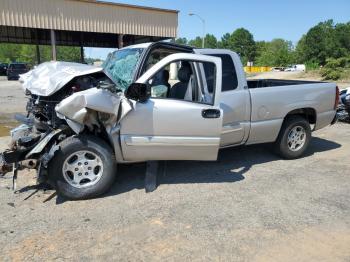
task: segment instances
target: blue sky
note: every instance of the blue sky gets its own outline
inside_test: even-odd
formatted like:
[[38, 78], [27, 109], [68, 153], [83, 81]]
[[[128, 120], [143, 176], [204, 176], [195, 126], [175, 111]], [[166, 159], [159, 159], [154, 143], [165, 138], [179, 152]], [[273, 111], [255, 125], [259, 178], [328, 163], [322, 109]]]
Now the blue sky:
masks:
[[[275, 38], [283, 38], [296, 43], [307, 30], [321, 21], [332, 19], [336, 22], [346, 22], [350, 21], [350, 0], [261, 0], [230, 0], [138, 0], [120, 0], [116, 1], [110, 0], [106, 1], [130, 4], [156, 7], [179, 10], [179, 24], [178, 37], [185, 37], [189, 39], [194, 38], [202, 33], [202, 25], [198, 18], [189, 16], [188, 13], [194, 12], [198, 14], [206, 20], [206, 32], [213, 34], [219, 39], [225, 32], [232, 32], [238, 28], [243, 27], [249, 30], [254, 36], [254, 40], [271, 40]], [[86, 55], [90, 57], [105, 57], [110, 50], [96, 49], [86, 48]]]

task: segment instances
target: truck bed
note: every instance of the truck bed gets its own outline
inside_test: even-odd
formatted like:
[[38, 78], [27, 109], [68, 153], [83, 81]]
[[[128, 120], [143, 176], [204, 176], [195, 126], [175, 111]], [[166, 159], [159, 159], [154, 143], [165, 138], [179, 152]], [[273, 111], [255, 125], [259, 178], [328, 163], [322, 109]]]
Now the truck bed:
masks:
[[307, 109], [311, 109], [316, 115], [317, 120], [314, 129], [317, 130], [330, 124], [335, 114], [334, 105], [336, 90], [336, 84], [324, 82], [291, 80], [279, 80], [265, 79], [263, 80], [254, 80], [248, 81], [249, 89], [251, 100], [251, 128], [248, 143], [261, 143], [263, 136], [265, 142], [274, 141], [278, 134], [285, 116], [291, 111], [302, 108]]
[[300, 85], [305, 84], [323, 83], [322, 82], [316, 81], [311, 81], [297, 80], [293, 80], [273, 79], [255, 79], [253, 80], [247, 80], [248, 87], [249, 89], [256, 88], [272, 87], [277, 86]]

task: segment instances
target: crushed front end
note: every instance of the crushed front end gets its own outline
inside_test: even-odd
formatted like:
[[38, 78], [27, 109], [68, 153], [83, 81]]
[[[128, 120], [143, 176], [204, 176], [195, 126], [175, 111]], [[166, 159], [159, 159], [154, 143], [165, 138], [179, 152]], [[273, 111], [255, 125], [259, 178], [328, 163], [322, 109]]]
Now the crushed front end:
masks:
[[52, 128], [54, 127], [48, 125], [48, 123], [37, 119], [31, 112], [28, 117], [21, 115], [16, 115], [16, 120], [23, 123], [10, 131], [11, 141], [8, 149], [1, 153], [0, 154], [0, 171], [1, 175], [5, 175], [7, 173], [12, 172], [13, 174], [14, 190], [18, 171], [26, 168], [31, 169], [37, 169], [37, 178], [38, 184], [47, 180], [47, 164], [53, 156], [55, 150], [57, 150], [57, 144], [68, 136], [72, 134], [72, 132], [67, 126], [62, 124], [58, 127]]
[[46, 182], [48, 177], [47, 170], [48, 164], [56, 152], [59, 148], [58, 144], [65, 139], [75, 134], [68, 123], [69, 119], [59, 118], [55, 109], [58, 104], [74, 94], [94, 88], [98, 87], [103, 83], [111, 83], [110, 79], [103, 73], [102, 69], [90, 66], [72, 63], [58, 62], [51, 62], [42, 64], [35, 69], [21, 76], [23, 88], [28, 100], [26, 108], [26, 115], [22, 115], [16, 114], [15, 119], [22, 124], [10, 131], [11, 141], [9, 148], [0, 154], [0, 176], [12, 172], [14, 180], [14, 189], [18, 171], [25, 168], [36, 169], [38, 183]]

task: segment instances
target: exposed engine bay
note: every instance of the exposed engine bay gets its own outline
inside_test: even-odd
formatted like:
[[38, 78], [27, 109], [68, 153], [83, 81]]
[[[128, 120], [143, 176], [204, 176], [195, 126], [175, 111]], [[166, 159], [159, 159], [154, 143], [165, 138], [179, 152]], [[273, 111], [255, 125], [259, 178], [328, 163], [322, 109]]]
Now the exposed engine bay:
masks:
[[38, 131], [43, 132], [47, 131], [51, 128], [57, 128], [61, 125], [67, 124], [61, 119], [57, 117], [56, 113], [55, 108], [59, 102], [77, 92], [83, 91], [94, 87], [98, 87], [102, 83], [108, 83], [112, 84], [108, 78], [102, 73], [96, 73], [91, 75], [86, 76], [82, 76], [75, 78], [71, 81], [62, 89], [50, 96], [46, 97], [33, 94], [32, 95], [30, 91], [26, 90], [26, 94], [28, 97], [28, 102], [26, 108], [26, 110], [28, 113], [29, 120], [32, 121], [35, 127]]

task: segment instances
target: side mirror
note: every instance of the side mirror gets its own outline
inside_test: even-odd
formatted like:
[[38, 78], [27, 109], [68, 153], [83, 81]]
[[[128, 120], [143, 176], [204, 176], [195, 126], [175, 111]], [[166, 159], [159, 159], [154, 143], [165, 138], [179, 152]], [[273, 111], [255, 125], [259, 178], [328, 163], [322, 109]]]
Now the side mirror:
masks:
[[135, 100], [142, 103], [147, 101], [150, 98], [151, 94], [151, 89], [148, 85], [141, 83], [133, 83], [126, 89], [125, 93], [125, 97], [129, 99]]

